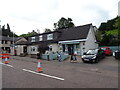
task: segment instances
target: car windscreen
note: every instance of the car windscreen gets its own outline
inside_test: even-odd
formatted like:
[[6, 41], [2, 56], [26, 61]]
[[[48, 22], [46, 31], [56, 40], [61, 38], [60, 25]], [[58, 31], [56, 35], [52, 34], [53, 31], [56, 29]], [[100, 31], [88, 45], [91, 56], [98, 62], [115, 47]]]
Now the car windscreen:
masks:
[[106, 48], [101, 48], [102, 50], [106, 50]]
[[86, 54], [88, 55], [92, 55], [97, 54], [98, 50], [97, 49], [95, 50], [88, 50]]

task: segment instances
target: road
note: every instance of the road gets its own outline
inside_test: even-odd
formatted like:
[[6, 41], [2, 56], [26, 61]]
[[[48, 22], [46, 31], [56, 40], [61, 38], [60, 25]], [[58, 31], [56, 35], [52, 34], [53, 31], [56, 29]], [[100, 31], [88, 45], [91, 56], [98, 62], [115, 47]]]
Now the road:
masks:
[[55, 61], [49, 61], [41, 60], [41, 67], [43, 71], [43, 73], [38, 73], [35, 71], [37, 68], [37, 63], [29, 62], [13, 59], [9, 60], [9, 64], [7, 65], [0, 63], [2, 66], [2, 88], [118, 88], [118, 62], [116, 59], [115, 61], [113, 57], [107, 57], [101, 61], [97, 64], [95, 64], [83, 63], [80, 59], [78, 63], [71, 63], [68, 61], [59, 62]]

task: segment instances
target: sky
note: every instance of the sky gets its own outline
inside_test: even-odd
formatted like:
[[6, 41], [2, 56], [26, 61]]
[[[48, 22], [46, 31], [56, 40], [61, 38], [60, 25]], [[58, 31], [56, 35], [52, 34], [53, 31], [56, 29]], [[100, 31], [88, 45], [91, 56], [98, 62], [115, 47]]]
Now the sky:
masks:
[[69, 18], [67, 17], [72, 18], [74, 24], [77, 26], [83, 25], [91, 23], [95, 26], [99, 27], [101, 23], [102, 22], [106, 22], [107, 20], [115, 18], [118, 14], [118, 3], [120, 0], [0, 0], [0, 24], [3, 25], [9, 23], [12, 32], [13, 30], [17, 35], [26, 34], [29, 32], [32, 32], [32, 30], [36, 30], [35, 31], [39, 30], [40, 33], [43, 33], [45, 28], [48, 28], [52, 30], [54, 28], [53, 25], [55, 23], [62, 17]]

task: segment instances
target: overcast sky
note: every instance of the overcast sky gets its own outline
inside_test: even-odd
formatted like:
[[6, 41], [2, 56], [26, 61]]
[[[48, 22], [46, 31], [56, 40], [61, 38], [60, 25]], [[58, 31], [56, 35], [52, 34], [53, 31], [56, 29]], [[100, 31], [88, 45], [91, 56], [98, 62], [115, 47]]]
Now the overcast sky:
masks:
[[25, 34], [32, 31], [33, 30], [37, 31], [37, 29], [39, 29], [41, 34], [43, 32], [45, 28], [48, 28], [53, 29], [53, 23], [57, 22], [61, 17], [63, 17], [68, 18], [68, 17], [72, 18], [73, 22], [74, 22], [75, 26], [78, 26], [91, 23], [96, 26], [99, 27], [100, 23], [116, 17], [118, 14], [118, 3], [120, 0], [0, 0], [0, 20], [1, 20], [0, 24], [4, 24], [9, 23], [10, 26], [12, 31], [14, 30], [15, 33], [19, 35], [21, 34]]

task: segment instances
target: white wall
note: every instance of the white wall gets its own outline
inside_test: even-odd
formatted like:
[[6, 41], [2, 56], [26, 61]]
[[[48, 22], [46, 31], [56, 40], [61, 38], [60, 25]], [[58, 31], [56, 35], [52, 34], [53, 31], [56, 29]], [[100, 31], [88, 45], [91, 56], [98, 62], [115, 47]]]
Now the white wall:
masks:
[[85, 43], [85, 51], [88, 51], [90, 49], [94, 49], [98, 48], [98, 44], [96, 42], [95, 34], [94, 34], [92, 26], [89, 31], [87, 39]]
[[52, 46], [52, 52], [57, 52], [58, 50], [58, 44], [51, 44], [48, 46]]
[[23, 47], [26, 45], [17, 45], [16, 51], [17, 49], [17, 55], [20, 55], [20, 53], [23, 53]]
[[[32, 46], [28, 46], [27, 50], [28, 54], [37, 54], [38, 52], [38, 45], [34, 45]], [[31, 47], [32, 48], [35, 47], [35, 51], [31, 51]]]
[[[85, 52], [85, 49], [87, 49], [85, 48], [86, 46], [84, 45], [85, 44], [85, 41], [82, 42], [80, 42], [80, 55], [83, 55], [84, 52]], [[83, 43], [84, 43], [84, 44]]]

